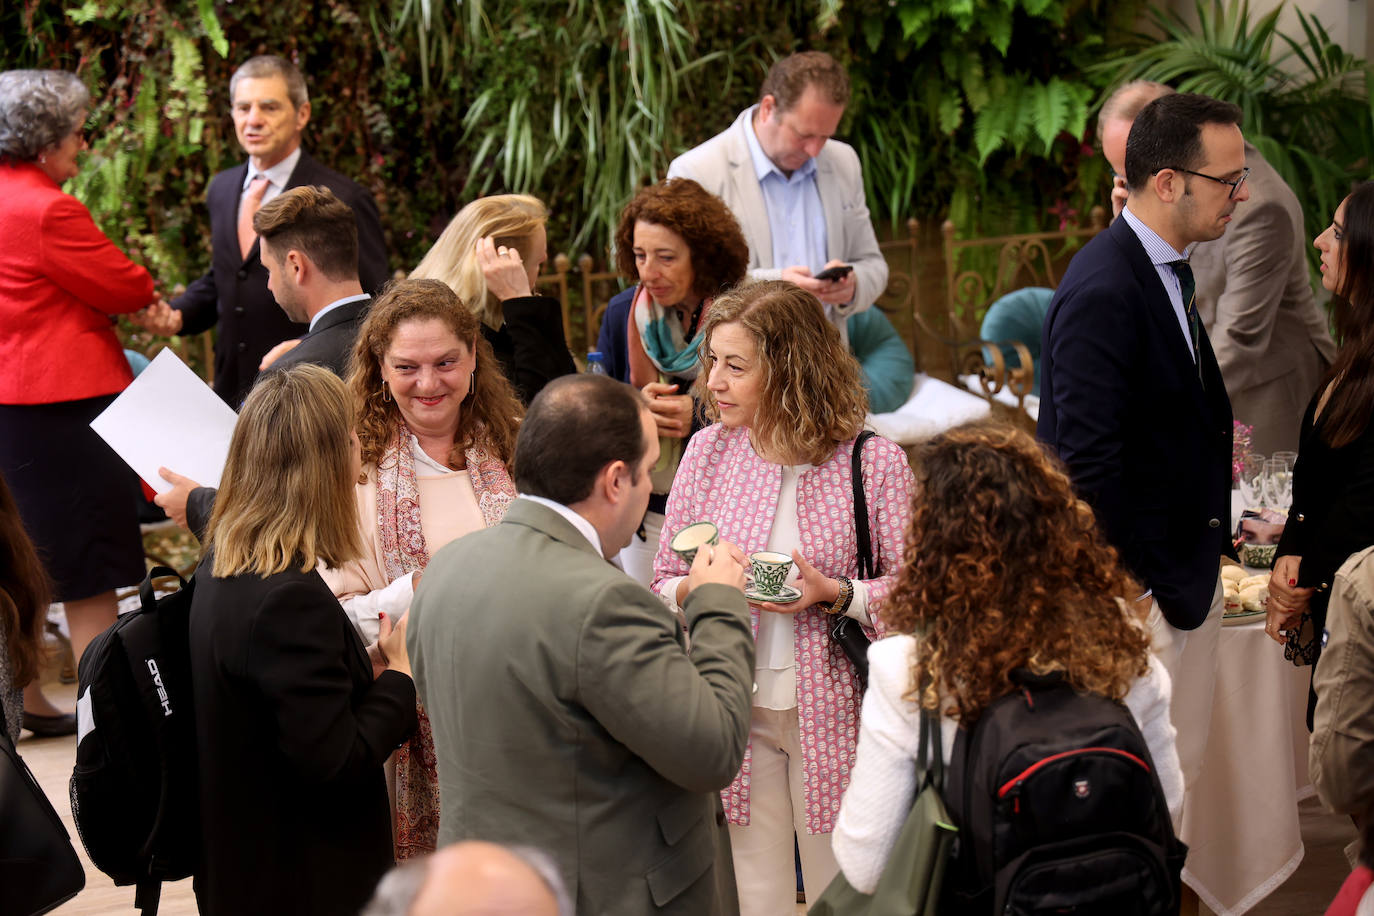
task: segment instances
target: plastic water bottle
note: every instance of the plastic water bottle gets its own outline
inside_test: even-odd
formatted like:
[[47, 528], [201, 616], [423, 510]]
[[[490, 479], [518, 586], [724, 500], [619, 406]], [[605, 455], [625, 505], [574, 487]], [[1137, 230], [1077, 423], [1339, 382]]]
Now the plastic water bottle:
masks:
[[586, 372], [592, 374], [607, 375], [608, 373], [605, 366], [603, 354], [599, 351], [591, 351], [587, 354], [586, 365]]

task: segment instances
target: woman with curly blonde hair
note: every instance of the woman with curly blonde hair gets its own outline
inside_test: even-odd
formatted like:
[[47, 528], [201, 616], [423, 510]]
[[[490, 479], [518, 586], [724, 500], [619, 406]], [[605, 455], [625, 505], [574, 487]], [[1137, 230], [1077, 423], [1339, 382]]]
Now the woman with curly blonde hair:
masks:
[[891, 636], [869, 650], [870, 680], [853, 777], [836, 827], [835, 852], [846, 877], [859, 891], [873, 891], [914, 797], [920, 709], [938, 710], [943, 719], [943, 750], [948, 761], [958, 727], [971, 728], [990, 703], [1013, 690], [1011, 671], [1023, 667], [1037, 674], [1059, 673], [1074, 689], [1123, 701], [1143, 731], [1172, 815], [1178, 815], [1184, 789], [1169, 716], [1170, 685], [1167, 673], [1151, 654], [1148, 630], [1127, 609], [1140, 588], [1122, 571], [1115, 550], [1100, 536], [1091, 509], [1074, 495], [1069, 479], [1033, 438], [1010, 426], [982, 423], [956, 428], [929, 441], [918, 458], [918, 492], [898, 584], [883, 613]]
[[[815, 896], [838, 870], [829, 838], [854, 759], [862, 690], [855, 669], [829, 635], [831, 615], [847, 614], [872, 632], [882, 630], [887, 596], [896, 582], [914, 482], [902, 449], [878, 437], [864, 442], [859, 458], [869, 517], [856, 519], [870, 531], [877, 576], [860, 579], [852, 466], [856, 440], [863, 426], [867, 403], [858, 365], [814, 296], [789, 282], [773, 281], [742, 286], [715, 299], [702, 331], [701, 368], [694, 389], [713, 424], [690, 439], [668, 498], [665, 531], [674, 532], [695, 521], [712, 521], [723, 538], [748, 553], [770, 551], [792, 556], [796, 571], [788, 594], [773, 601], [751, 598], [756, 638], [755, 694], [749, 746], [741, 772], [724, 794], [742, 915], [792, 913], [795, 907], [794, 832], [798, 843], [805, 887]], [[654, 562], [655, 590], [674, 607], [685, 597], [687, 567], [665, 537]]]
[[[366, 643], [377, 639], [382, 614], [394, 621], [406, 613], [422, 572], [435, 551], [463, 534], [499, 523], [516, 492], [508, 471], [522, 408], [480, 329], [480, 321], [442, 281], [402, 279], [387, 287], [368, 312], [354, 347], [348, 384], [354, 405], [364, 471], [355, 491], [364, 556], [323, 574]], [[395, 767], [397, 857], [404, 858], [434, 849], [438, 822], [438, 791], [430, 726], [421, 710], [419, 728], [409, 744], [398, 750]]]

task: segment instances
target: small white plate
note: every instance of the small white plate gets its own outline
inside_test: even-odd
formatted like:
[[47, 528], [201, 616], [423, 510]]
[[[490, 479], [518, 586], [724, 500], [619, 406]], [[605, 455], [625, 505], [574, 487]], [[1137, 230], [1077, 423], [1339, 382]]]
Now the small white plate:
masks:
[[800, 599], [802, 592], [794, 587], [784, 585], [776, 595], [767, 595], [756, 590], [751, 584], [744, 591], [745, 597], [754, 602], [765, 602], [779, 604], [790, 604]]

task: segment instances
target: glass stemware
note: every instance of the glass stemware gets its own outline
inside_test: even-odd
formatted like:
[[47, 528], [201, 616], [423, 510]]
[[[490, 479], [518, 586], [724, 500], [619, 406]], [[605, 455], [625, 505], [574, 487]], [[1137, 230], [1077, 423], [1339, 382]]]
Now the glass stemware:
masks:
[[1292, 501], [1292, 478], [1293, 466], [1286, 457], [1271, 457], [1265, 462], [1263, 476], [1266, 499], [1270, 506], [1287, 511]]
[[1266, 456], [1258, 454], [1250, 454], [1242, 460], [1238, 476], [1238, 482], [1244, 504], [1242, 509], [1259, 509], [1264, 507], [1266, 496], [1264, 486]]

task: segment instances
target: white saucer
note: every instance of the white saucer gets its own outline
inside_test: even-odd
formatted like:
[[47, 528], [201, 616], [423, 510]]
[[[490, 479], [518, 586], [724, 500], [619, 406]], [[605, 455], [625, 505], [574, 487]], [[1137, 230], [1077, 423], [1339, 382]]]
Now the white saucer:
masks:
[[789, 604], [799, 600], [802, 594], [800, 590], [790, 586], [784, 585], [776, 595], [770, 596], [756, 590], [751, 584], [745, 589], [744, 594], [749, 600], [757, 602], [765, 602], [779, 604]]

